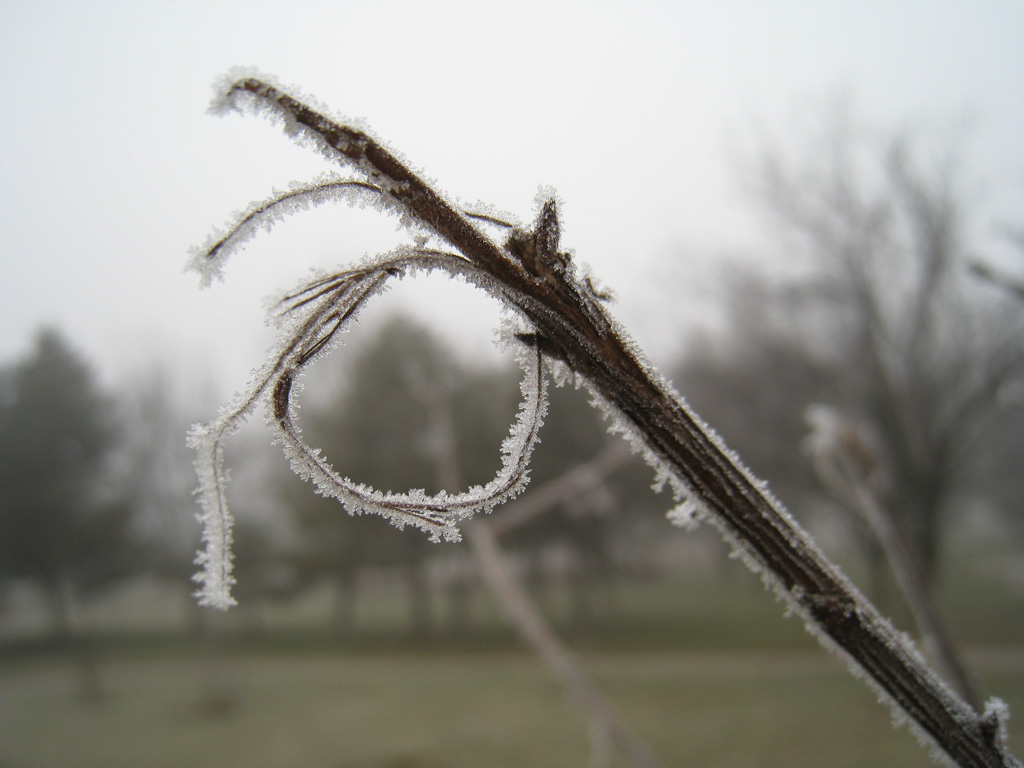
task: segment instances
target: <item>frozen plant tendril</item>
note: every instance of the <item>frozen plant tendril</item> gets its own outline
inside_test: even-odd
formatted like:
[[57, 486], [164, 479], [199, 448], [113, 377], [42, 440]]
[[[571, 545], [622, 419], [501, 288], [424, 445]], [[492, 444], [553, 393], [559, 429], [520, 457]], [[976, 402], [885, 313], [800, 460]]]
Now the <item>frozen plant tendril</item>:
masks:
[[[1006, 709], [996, 705], [980, 715], [926, 665], [914, 646], [855, 588], [755, 476], [647, 361], [622, 328], [605, 313], [606, 293], [561, 248], [557, 199], [545, 193], [534, 225], [526, 230], [488, 212], [466, 214], [366, 130], [332, 117], [255, 73], [243, 72], [224, 82], [215, 108], [263, 115], [282, 125], [288, 135], [357, 174], [353, 180], [328, 178], [277, 196], [244, 212], [226, 235], [214, 237], [190, 261], [208, 282], [237, 243], [291, 208], [354, 196], [398, 217], [417, 243], [356, 269], [324, 277], [286, 297], [282, 305], [282, 341], [268, 363], [257, 374], [247, 395], [239, 397], [216, 421], [193, 432], [192, 441], [200, 450], [199, 470], [205, 531], [200, 592], [205, 603], [230, 605], [230, 519], [223, 496], [222, 442], [261, 400], [268, 403], [294, 468], [341, 499], [351, 510], [381, 513], [399, 525], [412, 524], [442, 538], [458, 520], [510, 497], [522, 487], [529, 450], [544, 409], [540, 357], [546, 358], [562, 377], [585, 385], [615, 431], [622, 433], [656, 471], [656, 484], [670, 488], [676, 501], [689, 500], [674, 516], [678, 522], [708, 521], [824, 646], [841, 656], [922, 739], [934, 746], [942, 758], [965, 768], [1021, 768], [1005, 744]], [[314, 450], [304, 445], [291, 417], [291, 384], [304, 365], [328, 350], [359, 307], [395, 276], [420, 269], [440, 269], [480, 287], [520, 317], [527, 329], [514, 335], [533, 355], [524, 390], [527, 402], [505, 447], [505, 467], [491, 484], [459, 495], [457, 504], [421, 493], [379, 494], [338, 476]], [[499, 227], [504, 239], [496, 241], [480, 224]], [[437, 238], [447, 250], [426, 249], [429, 239]]]
[[[284, 296], [277, 305], [281, 335], [268, 363], [256, 372], [249, 389], [224, 408], [216, 421], [193, 428], [188, 442], [198, 451], [197, 466], [204, 548], [197, 557], [200, 604], [223, 608], [236, 604], [230, 593], [234, 582], [230, 552], [232, 520], [226, 498], [227, 473], [223, 467], [223, 443], [263, 400], [295, 474], [314, 483], [324, 495], [335, 497], [353, 514], [372, 513], [381, 515], [401, 529], [410, 524], [427, 532], [433, 540], [459, 540], [458, 523], [478, 512], [486, 511], [518, 494], [526, 486], [528, 465], [546, 409], [546, 388], [540, 351], [531, 334], [523, 333], [518, 357], [525, 374], [521, 387], [524, 399], [509, 436], [501, 445], [502, 467], [490, 483], [458, 494], [441, 493], [431, 496], [417, 490], [399, 494], [374, 490], [340, 475], [324, 457], [302, 439], [291, 399], [294, 382], [304, 369], [329, 351], [366, 301], [383, 290], [388, 280], [414, 272], [440, 269], [472, 281], [478, 270], [463, 258], [441, 251], [403, 247], [353, 270], [322, 276]], [[242, 220], [248, 225], [249, 213]]]

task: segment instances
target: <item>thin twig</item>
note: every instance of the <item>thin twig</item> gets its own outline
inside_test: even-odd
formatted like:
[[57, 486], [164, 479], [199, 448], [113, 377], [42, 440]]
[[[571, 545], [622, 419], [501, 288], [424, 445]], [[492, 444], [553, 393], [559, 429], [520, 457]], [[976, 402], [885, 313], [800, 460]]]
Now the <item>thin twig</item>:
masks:
[[496, 536], [489, 521], [476, 519], [466, 525], [466, 533], [482, 575], [504, 611], [525, 640], [566, 688], [572, 700], [587, 713], [591, 721], [629, 760], [637, 768], [657, 768], [660, 764], [644, 741], [626, 726], [622, 718], [613, 710], [599, 690], [590, 681], [578, 664], [573, 654], [564, 646], [515, 577], [502, 553]]
[[550, 510], [554, 505], [573, 497], [578, 497], [603, 484], [610, 473], [625, 463], [632, 456], [627, 446], [620, 441], [607, 443], [601, 451], [588, 461], [577, 465], [563, 474], [538, 487], [533, 487], [527, 496], [522, 497], [499, 513], [495, 513], [489, 525], [499, 537]]
[[[569, 494], [603, 482], [609, 471], [623, 462], [628, 453], [619, 441], [607, 447], [592, 460], [580, 465], [551, 481], [511, 506], [511, 512], [525, 511], [511, 520], [507, 511], [493, 521], [477, 519], [466, 524], [467, 536], [478, 571], [510, 623], [539, 658], [542, 664], [565, 689], [569, 699], [589, 718], [591, 742], [591, 768], [608, 768], [611, 764], [610, 746], [617, 747], [635, 768], [661, 768], [648, 744], [627, 725], [591, 680], [573, 652], [560, 638], [516, 575], [500, 544], [499, 534], [551, 509]], [[406, 384], [428, 414], [429, 443], [435, 448], [432, 452], [436, 479], [441, 488], [462, 488], [451, 399], [440, 382], [410, 375]]]
[[903, 532], [887, 506], [882, 503], [876, 481], [872, 483], [872, 475], [883, 473], [881, 461], [871, 442], [857, 425], [827, 406], [815, 405], [808, 409], [808, 421], [813, 428], [805, 443], [811, 451], [815, 470], [822, 483], [840, 502], [851, 507], [866, 522], [881, 546], [924, 642], [938, 663], [951, 678], [957, 689], [972, 706], [980, 706], [980, 700], [972, 680], [960, 658], [948, 627], [936, 604], [920, 563]]

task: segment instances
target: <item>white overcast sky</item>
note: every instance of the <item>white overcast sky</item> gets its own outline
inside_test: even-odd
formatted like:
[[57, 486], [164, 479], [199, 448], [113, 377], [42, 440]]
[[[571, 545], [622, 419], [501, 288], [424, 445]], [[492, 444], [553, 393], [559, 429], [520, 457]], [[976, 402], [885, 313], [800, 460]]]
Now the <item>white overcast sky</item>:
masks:
[[[987, 215], [1024, 219], [1024, 4], [1018, 0], [843, 2], [559, 2], [309, 2], [191, 2], [0, 0], [0, 259], [0, 364], [24, 354], [36, 327], [57, 325], [109, 380], [159, 359], [181, 371], [205, 371], [238, 387], [270, 339], [261, 329], [263, 295], [297, 281], [313, 265], [350, 262], [401, 238], [367, 211], [319, 210], [281, 226], [233, 262], [226, 282], [199, 292], [196, 276], [182, 272], [188, 249], [251, 200], [326, 169], [324, 162], [292, 144], [267, 122], [239, 116], [212, 118], [205, 113], [214, 80], [234, 66], [254, 66], [298, 87], [343, 115], [357, 116], [456, 199], [483, 200], [529, 220], [538, 184], [554, 185], [564, 201], [564, 243], [618, 294], [617, 314], [657, 359], [676, 343], [658, 321], [683, 317], [709, 256], [756, 243], [751, 205], [741, 196], [732, 155], [761, 130], [777, 133], [800, 108], [845, 93], [862, 120], [881, 127], [963, 131], [969, 166]], [[674, 285], [653, 275], [667, 263]]]

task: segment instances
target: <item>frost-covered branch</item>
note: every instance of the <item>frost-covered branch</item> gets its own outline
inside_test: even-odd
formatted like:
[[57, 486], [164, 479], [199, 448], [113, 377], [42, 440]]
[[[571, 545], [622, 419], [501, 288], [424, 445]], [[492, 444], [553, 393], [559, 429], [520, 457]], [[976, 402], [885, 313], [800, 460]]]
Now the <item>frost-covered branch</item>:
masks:
[[[316, 295], [284, 337], [285, 341], [246, 395], [202, 437], [205, 513], [209, 521], [207, 566], [225, 537], [219, 459], [220, 441], [260, 398], [266, 400], [288, 444], [292, 381], [302, 366], [328, 346], [361, 302], [379, 290], [390, 276], [407, 268], [440, 268], [466, 279], [500, 300], [528, 327], [515, 337], [546, 358], [565, 375], [587, 387], [616, 430], [623, 432], [655, 468], [660, 485], [668, 484], [679, 501], [688, 497], [688, 509], [714, 524], [753, 570], [761, 573], [766, 584], [804, 619], [808, 630], [829, 648], [849, 659], [852, 670], [872, 684], [902, 719], [953, 763], [969, 768], [1020, 766], [1004, 745], [1006, 706], [994, 699], [980, 716], [930, 669], [908, 639], [891, 625], [823, 554], [783, 507], [687, 406], [605, 311], [605, 297], [559, 247], [558, 205], [553, 195], [546, 196], [533, 229], [513, 228], [504, 241], [497, 241], [368, 132], [331, 118], [259, 77], [245, 76], [225, 86], [219, 107], [261, 113], [283, 124], [286, 132], [354, 172], [376, 189], [375, 202], [413, 230], [420, 242], [436, 236], [454, 253], [411, 249], [342, 277], [328, 278], [310, 291]], [[448, 501], [416, 494], [355, 493], [322, 467], [317, 453], [292, 445], [289, 452], [296, 468], [334, 491], [351, 510], [379, 512], [401, 525], [407, 523], [446, 533], [473, 509], [449, 515]], [[493, 491], [470, 491], [486, 509], [521, 488], [521, 479], [511, 473], [507, 487], [496, 478]], [[525, 421], [512, 440], [510, 462], [516, 465], [535, 429]], [[216, 256], [205, 263], [200, 252], [192, 262], [204, 272], [216, 266]], [[212, 579], [224, 578], [224, 563], [213, 563]]]

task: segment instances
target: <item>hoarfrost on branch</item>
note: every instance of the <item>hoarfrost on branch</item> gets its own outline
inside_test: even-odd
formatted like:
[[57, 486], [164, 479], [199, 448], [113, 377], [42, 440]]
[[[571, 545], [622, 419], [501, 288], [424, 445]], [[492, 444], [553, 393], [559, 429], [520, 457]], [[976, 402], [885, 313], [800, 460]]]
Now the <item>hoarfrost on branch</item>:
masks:
[[[268, 363], [256, 372], [251, 385], [210, 424], [194, 428], [190, 440], [197, 449], [205, 549], [198, 555], [201, 602], [220, 607], [231, 605], [230, 517], [224, 495], [223, 442], [261, 401], [265, 403], [294, 469], [355, 513], [381, 513], [395, 524], [421, 527], [435, 539], [456, 537], [458, 521], [514, 496], [526, 483], [526, 466], [545, 408], [542, 358], [563, 378], [585, 385], [616, 431], [621, 432], [656, 470], [656, 486], [669, 485], [678, 504], [672, 519], [686, 527], [707, 519], [826, 647], [840, 654], [916, 732], [953, 764], [981, 768], [1020, 768], [1005, 744], [1006, 707], [996, 700], [980, 715], [927, 666], [909, 639], [895, 629], [839, 571], [779, 503], [645, 359], [641, 351], [605, 312], [606, 293], [560, 249], [557, 198], [543, 194], [537, 219], [531, 230], [512, 225], [491, 209], [464, 212], [361, 127], [335, 119], [254, 72], [235, 72], [221, 84], [214, 111], [237, 110], [269, 116], [294, 138], [358, 174], [352, 179], [329, 176], [277, 195], [242, 212], [226, 232], [193, 253], [190, 263], [208, 284], [239, 244], [286, 213], [330, 200], [377, 204], [412, 232], [415, 246], [404, 246], [352, 270], [323, 275], [282, 298], [276, 306], [281, 338]], [[292, 411], [293, 385], [305, 366], [330, 350], [364, 304], [394, 277], [438, 268], [481, 288], [509, 309], [520, 325], [506, 336], [523, 346], [525, 400], [511, 434], [503, 446], [503, 466], [492, 482], [461, 494], [389, 493], [372, 490], [339, 475], [317, 451], [303, 442]], [[506, 238], [499, 243], [476, 224], [500, 227]], [[449, 251], [426, 248], [432, 236], [447, 244]]]

